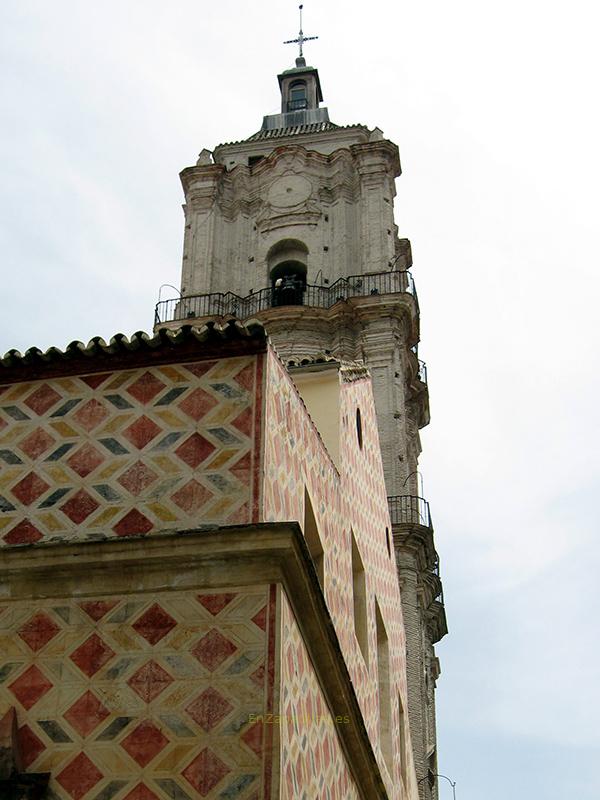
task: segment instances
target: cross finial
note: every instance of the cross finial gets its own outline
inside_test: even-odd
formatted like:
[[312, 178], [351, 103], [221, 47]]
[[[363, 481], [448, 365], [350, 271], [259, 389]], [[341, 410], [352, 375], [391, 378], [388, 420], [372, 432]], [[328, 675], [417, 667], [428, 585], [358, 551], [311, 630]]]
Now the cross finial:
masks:
[[303, 7], [302, 3], [299, 7], [300, 23], [300, 27], [299, 31], [298, 38], [292, 40], [288, 40], [284, 42], [286, 44], [291, 43], [299, 45], [299, 56], [302, 60], [303, 56], [303, 46], [304, 42], [320, 38], [317, 36], [304, 36], [302, 28], [302, 11]]

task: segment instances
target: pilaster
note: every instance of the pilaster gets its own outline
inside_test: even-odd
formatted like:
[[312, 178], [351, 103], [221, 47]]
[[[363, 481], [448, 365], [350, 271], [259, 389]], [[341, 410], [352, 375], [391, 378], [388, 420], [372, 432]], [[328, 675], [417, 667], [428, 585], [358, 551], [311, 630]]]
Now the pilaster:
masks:
[[183, 170], [180, 176], [184, 190], [186, 201], [184, 208], [185, 218], [185, 229], [181, 294], [193, 294], [201, 290], [208, 291], [212, 290], [212, 253], [214, 245], [215, 221], [214, 210], [219, 184], [225, 169], [219, 165], [201, 165]]

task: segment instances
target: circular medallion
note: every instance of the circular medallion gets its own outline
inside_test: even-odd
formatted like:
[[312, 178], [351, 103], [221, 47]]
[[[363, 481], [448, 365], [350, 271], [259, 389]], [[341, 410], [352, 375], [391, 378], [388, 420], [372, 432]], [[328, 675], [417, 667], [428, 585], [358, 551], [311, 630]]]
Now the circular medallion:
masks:
[[288, 175], [280, 178], [274, 181], [269, 190], [268, 195], [269, 202], [272, 206], [286, 208], [294, 206], [304, 202], [309, 198], [312, 190], [311, 182], [302, 176], [294, 175]]

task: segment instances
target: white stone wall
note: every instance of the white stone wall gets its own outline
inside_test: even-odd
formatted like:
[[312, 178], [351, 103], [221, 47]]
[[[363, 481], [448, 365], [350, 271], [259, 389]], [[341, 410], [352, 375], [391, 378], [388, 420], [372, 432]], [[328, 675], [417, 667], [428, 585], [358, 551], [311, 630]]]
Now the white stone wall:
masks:
[[397, 147], [384, 139], [338, 148], [330, 156], [307, 149], [299, 141], [276, 147], [268, 157], [252, 168], [240, 163], [230, 169], [220, 164], [201, 164], [183, 171], [182, 177], [186, 198], [186, 229], [182, 275], [182, 292], [187, 295], [231, 291], [242, 296], [269, 286], [268, 253], [275, 244], [286, 239], [300, 240], [308, 248], [307, 277], [309, 283], [327, 284], [347, 275], [387, 271], [395, 253], [397, 241], [393, 216], [394, 178], [400, 172]]

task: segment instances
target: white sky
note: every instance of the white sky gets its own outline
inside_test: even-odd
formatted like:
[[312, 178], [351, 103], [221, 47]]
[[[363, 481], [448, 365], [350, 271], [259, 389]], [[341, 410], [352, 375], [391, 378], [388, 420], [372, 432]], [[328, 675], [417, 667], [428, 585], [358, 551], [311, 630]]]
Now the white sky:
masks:
[[[321, 38], [305, 47], [308, 62], [317, 66], [333, 122], [378, 125], [400, 148], [405, 173], [399, 182], [396, 215], [401, 235], [411, 238], [422, 314], [421, 354], [429, 368], [433, 424], [423, 432], [422, 470], [442, 560], [450, 635], [440, 644], [439, 723], [440, 770], [457, 781], [457, 799], [596, 800], [600, 794], [598, 711], [598, 478], [598, 278], [597, 236], [599, 165], [597, 17], [590, 4], [508, 0], [495, 6], [471, 0], [420, 3], [309, 1], [305, 7], [304, 32]], [[295, 49], [280, 42], [297, 34], [296, 2], [109, 0], [3, 0], [0, 6], [0, 239], [3, 285], [0, 351], [65, 345], [71, 340], [151, 329], [159, 284], [179, 282], [183, 222], [178, 171], [194, 162], [200, 148], [249, 136], [278, 105], [277, 72], [294, 64]], [[452, 795], [444, 784], [440, 800]]]

